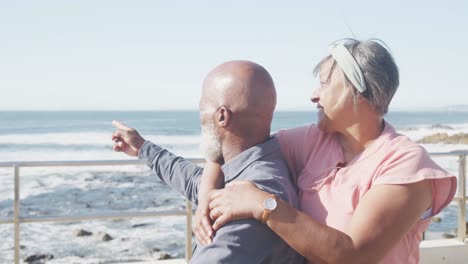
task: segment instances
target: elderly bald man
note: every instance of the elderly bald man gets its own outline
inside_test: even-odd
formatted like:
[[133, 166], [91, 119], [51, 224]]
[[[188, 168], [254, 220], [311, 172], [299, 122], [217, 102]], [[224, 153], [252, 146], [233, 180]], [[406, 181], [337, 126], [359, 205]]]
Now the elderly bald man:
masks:
[[[239, 180], [250, 180], [260, 188], [271, 193], [297, 207], [297, 195], [290, 179], [287, 165], [283, 158], [276, 138], [270, 136], [270, 127], [276, 103], [276, 93], [273, 81], [269, 73], [260, 65], [247, 61], [232, 61], [220, 65], [211, 71], [205, 79], [199, 106], [202, 131], [202, 150], [208, 160], [223, 163], [224, 183]], [[255, 220], [238, 220], [226, 225], [219, 230], [208, 245], [202, 246], [199, 242], [190, 263], [302, 263], [303, 258], [265, 225]], [[188, 161], [149, 141], [145, 141], [136, 130], [116, 121], [112, 122], [117, 129], [113, 136], [115, 151], [122, 152], [145, 161], [155, 174], [174, 189], [194, 203], [198, 202], [199, 184], [203, 169]], [[265, 200], [265, 215], [276, 202], [273, 198]]]

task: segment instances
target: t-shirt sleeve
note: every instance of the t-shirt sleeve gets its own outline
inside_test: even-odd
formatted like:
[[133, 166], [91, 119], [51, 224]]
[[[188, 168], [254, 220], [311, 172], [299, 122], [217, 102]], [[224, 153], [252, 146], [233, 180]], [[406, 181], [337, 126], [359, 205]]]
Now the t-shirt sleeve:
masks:
[[430, 180], [432, 185], [432, 193], [433, 197], [432, 206], [432, 216], [438, 213], [452, 201], [456, 191], [456, 177], [443, 169], [434, 162], [423, 148], [417, 145], [415, 145], [393, 153], [382, 166], [380, 173], [376, 177], [373, 182], [374, 185], [381, 184], [408, 184], [418, 182], [424, 180]]

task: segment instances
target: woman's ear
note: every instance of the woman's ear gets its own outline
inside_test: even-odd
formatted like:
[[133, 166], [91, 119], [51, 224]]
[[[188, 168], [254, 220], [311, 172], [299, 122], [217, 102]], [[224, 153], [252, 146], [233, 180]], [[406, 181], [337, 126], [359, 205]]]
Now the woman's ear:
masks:
[[358, 103], [367, 102], [367, 100], [362, 94], [358, 93], [357, 97], [357, 101]]
[[217, 120], [216, 120], [221, 127], [227, 127], [229, 124], [232, 116], [232, 112], [225, 106], [220, 106], [217, 112]]

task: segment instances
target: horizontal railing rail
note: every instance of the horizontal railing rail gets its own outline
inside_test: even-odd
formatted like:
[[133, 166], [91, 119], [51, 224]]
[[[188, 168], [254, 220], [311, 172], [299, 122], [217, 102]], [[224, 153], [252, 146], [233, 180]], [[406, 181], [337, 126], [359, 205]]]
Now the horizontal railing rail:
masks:
[[[20, 168], [31, 167], [53, 167], [100, 166], [135, 165], [143, 165], [144, 163], [138, 160], [90, 160], [86, 161], [30, 161], [0, 162], [0, 168], [13, 168], [14, 172], [14, 215], [12, 219], [0, 219], [0, 224], [14, 224], [14, 258], [15, 264], [19, 264], [20, 258], [20, 224], [27, 223], [50, 222], [59, 222], [93, 220], [125, 219], [128, 218], [142, 218], [172, 216], [186, 216], [186, 239], [185, 258], [189, 262], [192, 252], [192, 235], [191, 224], [193, 212], [191, 203], [187, 200], [186, 210], [176, 210], [153, 212], [130, 212], [99, 214], [80, 215], [72, 216], [38, 217], [22, 217], [20, 214]], [[453, 200], [458, 203], [458, 227], [457, 238], [461, 241], [465, 241], [466, 237], [466, 204], [467, 200], [466, 185], [466, 158], [468, 155], [468, 151], [454, 151], [456, 152], [430, 153], [431, 157], [458, 157], [459, 168], [458, 187], [458, 191], [457, 196]], [[187, 159], [195, 163], [203, 163], [204, 159]]]

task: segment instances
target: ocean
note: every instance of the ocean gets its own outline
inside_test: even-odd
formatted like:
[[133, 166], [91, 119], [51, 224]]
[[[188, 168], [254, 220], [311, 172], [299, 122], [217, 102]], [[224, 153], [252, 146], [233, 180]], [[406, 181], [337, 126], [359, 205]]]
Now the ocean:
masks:
[[[184, 157], [199, 158], [198, 146], [201, 141], [198, 111], [109, 111], [105, 112], [85, 111], [66, 111], [62, 112], [0, 112], [0, 162], [13, 161], [92, 160], [114, 160], [129, 159], [125, 154], [112, 152], [111, 134], [115, 131], [111, 124], [111, 120], [119, 120], [138, 130], [142, 136]], [[104, 166], [100, 167], [79, 167], [21, 168], [21, 215], [29, 217], [45, 217], [124, 212], [154, 212], [164, 210], [179, 210], [185, 208], [185, 201], [181, 196], [162, 183], [143, 166]], [[159, 250], [169, 253], [172, 257], [182, 258], [184, 254], [185, 236], [185, 217], [173, 217], [160, 218], [56, 223], [21, 224], [21, 259], [34, 254], [50, 254], [55, 257], [47, 263], [111, 263], [156, 257]], [[415, 140], [437, 133], [457, 134], [461, 132], [468, 133], [468, 112], [391, 112], [385, 118], [400, 132]], [[13, 169], [0, 167], [0, 219], [13, 218]], [[316, 112], [292, 112], [280, 111], [275, 113], [271, 131], [316, 123]], [[453, 232], [457, 225], [457, 205], [451, 205], [439, 214], [443, 221], [432, 223], [426, 235], [427, 239], [439, 238], [443, 232]], [[13, 225], [0, 225], [0, 263], [13, 263]], [[445, 152], [468, 149], [468, 145], [435, 143], [422, 145], [430, 152]], [[101, 241], [94, 235], [86, 237], [75, 237], [73, 231], [81, 228], [94, 233], [104, 232], [115, 238], [107, 242]], [[434, 158], [443, 168], [458, 175], [458, 164], [455, 157], [443, 158]]]

